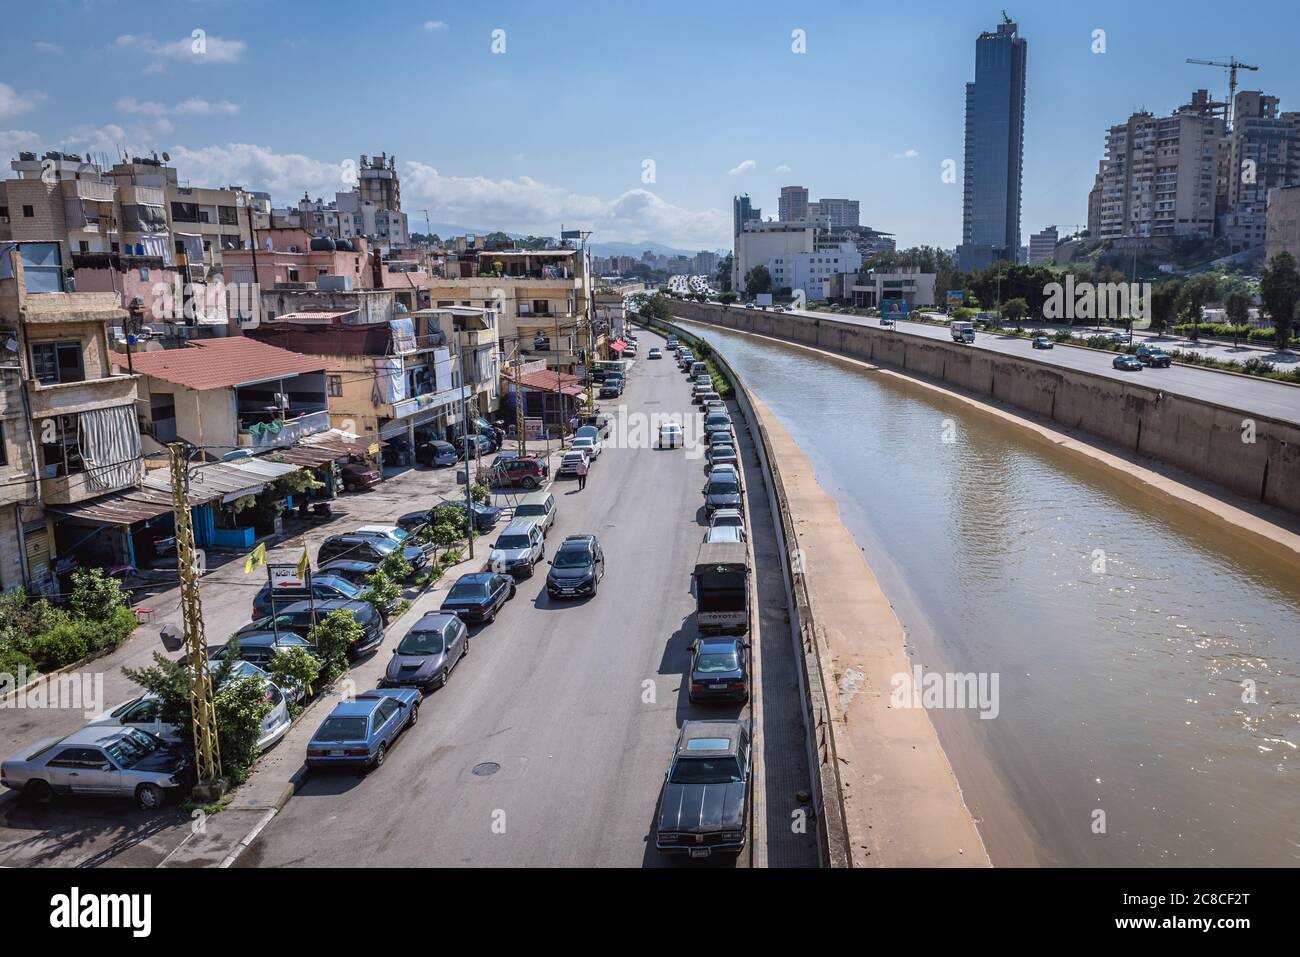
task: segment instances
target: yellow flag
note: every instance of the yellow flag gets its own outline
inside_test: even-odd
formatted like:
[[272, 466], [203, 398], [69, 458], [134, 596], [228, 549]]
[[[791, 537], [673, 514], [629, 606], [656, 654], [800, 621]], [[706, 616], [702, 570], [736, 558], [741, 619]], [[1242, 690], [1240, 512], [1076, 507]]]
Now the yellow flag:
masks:
[[300, 579], [305, 579], [309, 566], [308, 552], [304, 543], [303, 550], [297, 565], [297, 571]]
[[266, 556], [265, 544], [261, 543], [256, 546], [246, 559], [244, 567], [244, 573], [248, 574], [254, 570], [258, 566], [265, 564]]

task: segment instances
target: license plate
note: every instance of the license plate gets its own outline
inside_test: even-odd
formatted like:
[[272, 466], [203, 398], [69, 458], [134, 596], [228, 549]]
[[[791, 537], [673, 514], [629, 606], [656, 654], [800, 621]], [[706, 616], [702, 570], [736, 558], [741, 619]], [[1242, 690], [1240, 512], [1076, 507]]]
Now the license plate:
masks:
[[561, 588], [559, 591], [560, 594], [570, 595], [575, 593], [575, 589], [571, 588]]
[[341, 750], [331, 750], [327, 752], [330, 756], [343, 756], [345, 751]]
[[711, 852], [710, 848], [704, 847], [706, 848], [691, 848], [688, 855], [692, 858], [708, 858]]
[[717, 690], [724, 690], [729, 686], [725, 683], [712, 683], [708, 686], [712, 689]]

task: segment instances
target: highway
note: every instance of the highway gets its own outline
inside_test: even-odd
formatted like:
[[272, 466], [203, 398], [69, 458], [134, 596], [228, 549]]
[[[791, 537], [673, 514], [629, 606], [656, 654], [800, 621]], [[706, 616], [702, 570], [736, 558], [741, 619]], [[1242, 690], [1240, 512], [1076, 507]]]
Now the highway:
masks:
[[[547, 540], [548, 557], [568, 533], [595, 532], [605, 551], [607, 572], [595, 599], [557, 604], [546, 597], [542, 565], [492, 624], [472, 632], [471, 650], [443, 688], [426, 696], [419, 723], [400, 738], [382, 768], [370, 774], [312, 772], [236, 866], [658, 866], [666, 862], [653, 847], [653, 821], [659, 790], [682, 720], [743, 714], [737, 706], [691, 706], [680, 686], [694, 634], [689, 575], [703, 534], [703, 460], [676, 450], [607, 447], [593, 466], [584, 491], [570, 478], [553, 483], [559, 513]], [[639, 360], [630, 377], [619, 414], [692, 412], [686, 379], [668, 354], [663, 361]], [[378, 653], [351, 672], [359, 688], [372, 687], [398, 640], [423, 612], [435, 610], [450, 583], [441, 584], [394, 625]], [[788, 802], [792, 773], [804, 760], [797, 745], [782, 752], [789, 764], [780, 773]], [[785, 724], [797, 723], [797, 688], [784, 683], [787, 711], [774, 713]], [[815, 846], [805, 838], [802, 854], [815, 865]], [[643, 332], [642, 353], [663, 339]], [[789, 819], [790, 810], [783, 806], [768, 817]], [[714, 866], [734, 866], [725, 858], [709, 862]]]
[[[1145, 368], [1140, 372], [1121, 372], [1112, 368], [1113, 354], [1059, 344], [1050, 351], [1033, 349], [1030, 340], [977, 331], [974, 347], [998, 353], [1028, 358], [1050, 364], [1162, 389], [1168, 392], [1240, 409], [1245, 412], [1300, 425], [1300, 387], [1260, 378], [1230, 375], [1203, 368], [1176, 365], [1166, 369]], [[951, 340], [948, 327], [905, 321], [895, 324], [895, 334], [945, 340]], [[795, 311], [790, 314], [880, 328], [878, 319], [830, 312]]]

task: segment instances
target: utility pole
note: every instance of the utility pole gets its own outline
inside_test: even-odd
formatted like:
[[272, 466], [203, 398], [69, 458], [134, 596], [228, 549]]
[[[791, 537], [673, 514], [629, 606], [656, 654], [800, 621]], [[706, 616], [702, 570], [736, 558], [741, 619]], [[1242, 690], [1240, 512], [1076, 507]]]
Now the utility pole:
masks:
[[463, 340], [458, 332], [457, 339], [461, 377], [461, 412], [465, 469], [465, 501], [467, 528], [466, 528], [470, 559], [474, 559], [474, 522], [472, 488], [468, 413], [467, 408]]
[[194, 799], [207, 803], [217, 800], [223, 795], [227, 783], [222, 774], [214, 696], [209, 665], [195, 556], [193, 525], [188, 495], [188, 445], [182, 441], [169, 444], [170, 464], [183, 629], [187, 652], [193, 733], [197, 766], [197, 779], [193, 792]]

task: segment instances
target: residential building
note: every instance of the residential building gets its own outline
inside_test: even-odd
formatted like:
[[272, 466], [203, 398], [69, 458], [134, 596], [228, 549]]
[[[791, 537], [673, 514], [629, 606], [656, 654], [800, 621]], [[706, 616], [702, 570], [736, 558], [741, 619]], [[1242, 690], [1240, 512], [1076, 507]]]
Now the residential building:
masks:
[[824, 198], [808, 205], [808, 218], [813, 219], [823, 218], [831, 228], [854, 227], [859, 226], [860, 212], [859, 201], [846, 199], [832, 199]]
[[787, 186], [780, 189], [778, 219], [782, 222], [804, 221], [810, 218], [809, 211], [809, 192], [807, 188], [800, 186]]
[[1032, 264], [1039, 263], [1050, 263], [1054, 261], [1055, 250], [1058, 239], [1058, 228], [1053, 225], [1047, 227], [1039, 233], [1031, 234], [1028, 252], [1028, 262]]
[[1266, 262], [1281, 252], [1288, 252], [1300, 263], [1300, 185], [1273, 188], [1268, 194], [1267, 227], [1265, 258]]
[[1018, 35], [1018, 24], [1005, 17], [994, 31], [981, 33], [976, 42], [975, 81], [966, 85], [963, 209], [963, 241], [958, 250], [958, 267], [967, 272], [985, 267], [998, 260], [1015, 261], [1019, 251], [1027, 52], [1027, 41]]
[[745, 277], [755, 266], [765, 265], [771, 275], [776, 259], [789, 259], [804, 254], [811, 255], [814, 251], [818, 225], [807, 221], [797, 222], [773, 222], [751, 221], [735, 238], [735, 248], [732, 264], [732, 288], [738, 291], [745, 291]]
[[1300, 112], [1279, 112], [1279, 97], [1266, 95], [1259, 91], [1242, 91], [1235, 95], [1231, 136], [1226, 212], [1223, 232], [1233, 253], [1264, 246], [1267, 238], [1268, 195], [1272, 189], [1300, 184]]
[[1104, 153], [1089, 201], [1089, 228], [1094, 238], [1135, 241], [1181, 238], [1209, 239], [1216, 235], [1218, 198], [1222, 190], [1226, 143], [1224, 122], [1205, 90], [1194, 91], [1190, 101], [1164, 118], [1145, 111], [1133, 114], [1125, 123], [1109, 128]]

